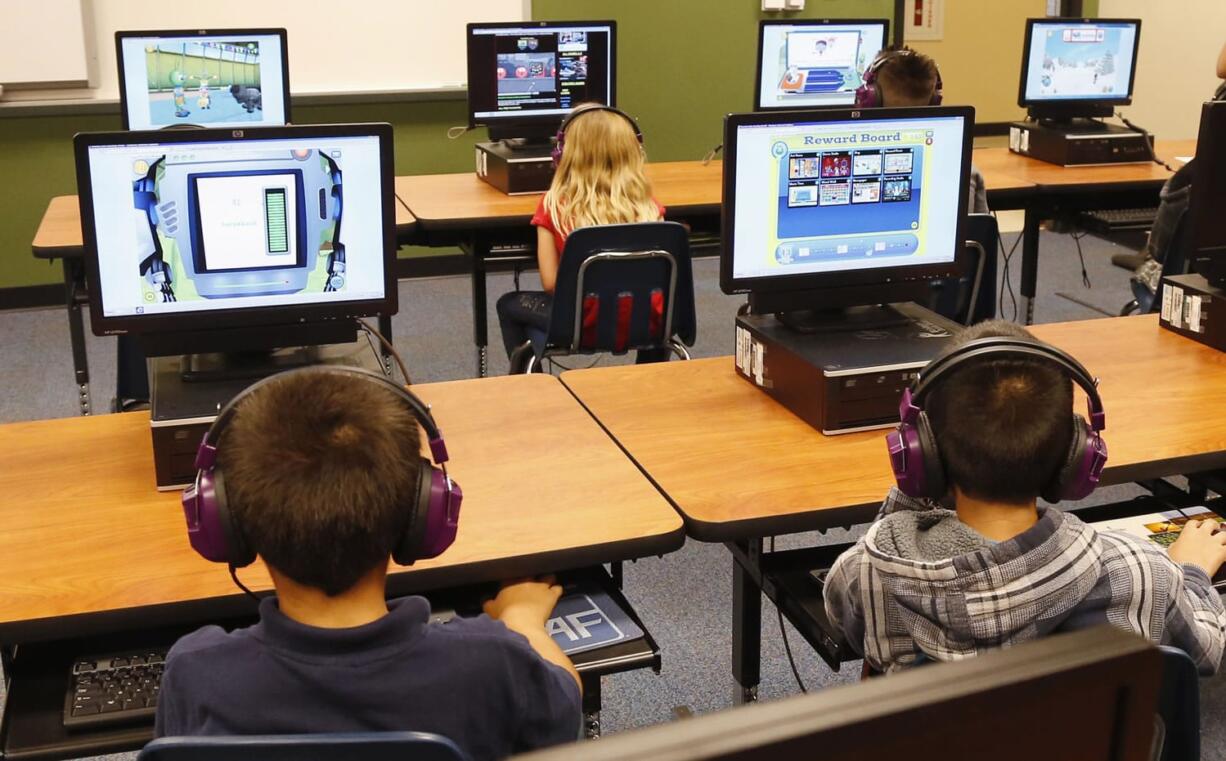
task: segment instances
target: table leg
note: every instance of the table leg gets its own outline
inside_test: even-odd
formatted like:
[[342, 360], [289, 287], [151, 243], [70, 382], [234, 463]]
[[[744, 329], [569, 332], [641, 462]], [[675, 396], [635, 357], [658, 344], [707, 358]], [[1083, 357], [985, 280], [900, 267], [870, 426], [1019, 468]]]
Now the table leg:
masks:
[[1037, 290], [1037, 276], [1040, 230], [1039, 229], [1042, 214], [1038, 209], [1028, 206], [1025, 210], [1022, 246], [1022, 262], [1020, 292], [1023, 301], [1024, 317], [1024, 325], [1033, 325], [1034, 301]]
[[582, 731], [585, 739], [598, 739], [601, 735], [601, 677], [594, 675], [582, 675], [581, 679], [583, 688], [582, 707]]
[[[753, 576], [735, 557], [733, 563], [733, 637], [732, 671], [737, 684], [735, 699], [737, 703], [757, 702], [760, 677], [761, 640], [761, 603], [762, 593]], [[736, 544], [750, 562], [757, 563], [761, 561], [762, 539], [754, 539]]]
[[90, 415], [92, 411], [90, 395], [88, 363], [81, 310], [81, 302], [77, 299], [78, 283], [84, 288], [83, 262], [79, 259], [66, 257], [62, 260], [66, 302], [75, 380], [77, 386], [79, 407], [81, 415]]
[[476, 347], [477, 369], [478, 377], [486, 377], [488, 373], [488, 361], [487, 348], [488, 340], [487, 317], [486, 260], [490, 247], [488, 242], [478, 235], [474, 237], [469, 251], [472, 269], [471, 277], [474, 336], [474, 343]]

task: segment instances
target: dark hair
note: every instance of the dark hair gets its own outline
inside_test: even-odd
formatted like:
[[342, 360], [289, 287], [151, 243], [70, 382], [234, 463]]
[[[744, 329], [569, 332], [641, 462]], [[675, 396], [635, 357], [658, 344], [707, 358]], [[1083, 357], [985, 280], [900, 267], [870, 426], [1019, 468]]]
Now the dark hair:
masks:
[[[1009, 504], [1027, 504], [1036, 498], [1064, 463], [1072, 437], [1072, 381], [1058, 365], [1041, 359], [1021, 357], [975, 359], [941, 379], [928, 394], [924, 404], [943, 462], [948, 482], [969, 497]], [[980, 338], [1007, 337], [1036, 340], [1027, 330], [1011, 322], [996, 320], [976, 324], [959, 337], [958, 345]]]
[[884, 51], [881, 55], [888, 56], [876, 72], [876, 80], [881, 90], [883, 105], [891, 107], [925, 105], [929, 103], [936, 88], [938, 73], [936, 64], [932, 58], [904, 46], [900, 48], [892, 48], [893, 54]]
[[219, 444], [219, 462], [232, 515], [245, 538], [266, 563], [293, 580], [335, 596], [347, 590], [378, 565], [387, 563], [416, 495], [421, 435], [415, 415], [392, 391], [368, 380], [339, 374], [309, 373], [288, 376], [265, 386], [240, 403]]

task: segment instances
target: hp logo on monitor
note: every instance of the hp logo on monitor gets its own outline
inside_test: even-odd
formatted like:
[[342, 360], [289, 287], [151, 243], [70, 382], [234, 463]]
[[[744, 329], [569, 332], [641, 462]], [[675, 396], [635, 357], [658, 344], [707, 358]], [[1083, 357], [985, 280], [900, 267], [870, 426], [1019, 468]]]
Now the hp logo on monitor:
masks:
[[235, 138], [244, 138], [244, 130], [233, 130], [231, 135]]

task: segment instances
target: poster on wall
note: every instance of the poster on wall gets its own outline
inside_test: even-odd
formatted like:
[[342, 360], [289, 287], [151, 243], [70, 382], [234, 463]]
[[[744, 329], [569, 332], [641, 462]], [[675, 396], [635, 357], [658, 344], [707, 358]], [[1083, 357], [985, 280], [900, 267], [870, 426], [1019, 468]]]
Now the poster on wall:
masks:
[[945, 7], [945, 0], [906, 0], [905, 4], [904, 21], [904, 39], [908, 41], [913, 40], [941, 40], [943, 36], [943, 23]]

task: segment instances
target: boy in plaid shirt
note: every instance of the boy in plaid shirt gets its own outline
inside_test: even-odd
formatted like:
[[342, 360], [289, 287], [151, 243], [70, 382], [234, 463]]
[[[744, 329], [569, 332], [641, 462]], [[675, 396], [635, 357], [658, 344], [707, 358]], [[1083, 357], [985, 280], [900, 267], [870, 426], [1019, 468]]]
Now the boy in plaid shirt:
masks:
[[[891, 490], [869, 532], [835, 562], [825, 586], [825, 608], [831, 620], [873, 668], [890, 673], [926, 659], [956, 660], [1057, 632], [1108, 624], [1187, 651], [1204, 675], [1217, 671], [1226, 641], [1226, 611], [1210, 580], [1226, 559], [1226, 532], [1216, 533], [1213, 522], [1190, 522], [1167, 551], [1133, 535], [1098, 530], [1059, 508], [1037, 504], [1037, 498], [1069, 451], [1073, 397], [1071, 380], [1056, 366], [1039, 359], [987, 355], [954, 370], [929, 391], [925, 407], [950, 486], [953, 510]], [[966, 330], [959, 341], [998, 336], [1036, 340], [1013, 323], [992, 320]]]

